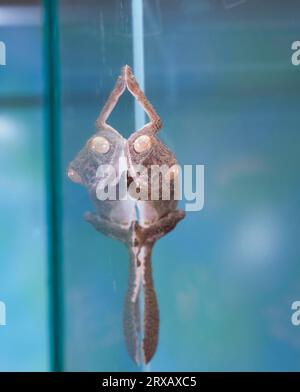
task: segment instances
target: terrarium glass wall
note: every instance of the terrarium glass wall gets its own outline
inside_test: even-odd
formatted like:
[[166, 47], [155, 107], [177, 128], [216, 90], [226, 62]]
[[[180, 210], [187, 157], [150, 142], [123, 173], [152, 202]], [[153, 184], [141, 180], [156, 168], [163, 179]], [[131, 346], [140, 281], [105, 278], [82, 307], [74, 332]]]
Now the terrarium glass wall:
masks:
[[[123, 23], [130, 23], [129, 15], [118, 15], [122, 10], [120, 3], [108, 1], [92, 1], [87, 3], [83, 1], [60, 1], [59, 8], [61, 103], [60, 111], [61, 121], [61, 141], [63, 189], [63, 241], [64, 291], [65, 305], [64, 309], [65, 321], [64, 358], [65, 370], [133, 370], [134, 368], [127, 355], [123, 340], [122, 329], [122, 310], [127, 281], [128, 258], [126, 249], [121, 244], [98, 233], [83, 218], [84, 212], [94, 210], [85, 189], [71, 182], [65, 175], [69, 163], [95, 131], [95, 122], [113, 86], [123, 64], [132, 62], [132, 37], [119, 29], [118, 16], [122, 17]], [[133, 128], [134, 110], [133, 101], [128, 95], [123, 97], [110, 120], [115, 128], [129, 133]]]
[[[299, 92], [298, 70], [291, 64], [291, 44], [297, 35], [299, 6], [294, 2], [228, 1], [154, 0], [144, 2], [144, 18], [143, 31], [145, 91], [165, 123], [160, 137], [172, 148], [181, 164], [205, 164], [205, 205], [202, 211], [189, 213], [174, 231], [157, 243], [153, 256], [154, 278], [160, 305], [161, 326], [159, 348], [149, 368], [155, 370], [294, 370], [299, 369], [299, 332], [290, 322], [291, 304], [296, 297], [299, 278], [299, 248], [297, 237], [299, 183], [296, 179], [299, 160], [299, 137], [297, 127], [297, 99]], [[123, 299], [127, 278], [127, 251], [119, 244], [97, 233], [82, 220], [82, 212], [92, 208], [84, 190], [66, 181], [64, 187], [64, 253], [66, 313], [65, 359], [66, 369], [114, 370], [128, 370], [133, 368], [124, 349], [121, 324]], [[134, 64], [135, 41], [131, 24], [131, 1], [60, 1], [60, 31], [62, 106], [62, 151], [65, 166], [92, 133], [95, 120], [123, 64]], [[132, 97], [126, 96], [118, 106], [112, 120], [117, 129], [127, 135], [134, 130]]]
[[291, 2], [269, 1], [178, 1], [164, 0], [159, 2], [160, 29], [145, 36], [145, 69], [147, 94], [155, 104], [166, 125], [162, 133], [182, 164], [201, 163], [205, 165], [205, 205], [202, 211], [189, 213], [184, 221], [167, 237], [158, 243], [154, 257], [155, 268], [154, 273], [161, 307], [162, 321], [159, 350], [151, 366], [156, 370], [299, 370], [299, 331], [291, 322], [291, 305], [299, 295], [299, 244], [297, 238], [299, 187], [298, 175], [299, 157], [299, 133], [297, 104], [299, 93], [299, 69], [291, 64], [291, 44], [299, 36], [298, 4]]

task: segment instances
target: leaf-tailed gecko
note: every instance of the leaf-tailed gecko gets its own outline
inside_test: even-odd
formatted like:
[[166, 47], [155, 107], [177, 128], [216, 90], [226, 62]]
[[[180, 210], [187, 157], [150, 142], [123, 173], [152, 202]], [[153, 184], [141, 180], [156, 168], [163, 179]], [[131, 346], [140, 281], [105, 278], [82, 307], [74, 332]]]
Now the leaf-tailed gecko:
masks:
[[[127, 349], [130, 356], [137, 364], [148, 363], [154, 354], [158, 343], [159, 323], [159, 310], [152, 277], [151, 255], [153, 247], [156, 241], [174, 228], [179, 221], [185, 217], [184, 211], [177, 209], [176, 190], [177, 163], [174, 155], [156, 136], [162, 126], [162, 122], [152, 106], [141, 90], [134, 76], [130, 67], [126, 65], [117, 80], [116, 84], [96, 121], [96, 132], [88, 141], [69, 166], [68, 175], [71, 180], [86, 187], [95, 206], [95, 213], [87, 212], [84, 217], [97, 231], [121, 241], [128, 247], [130, 257], [129, 280], [124, 309], [124, 333]], [[144, 109], [150, 121], [140, 129], [134, 132], [127, 140], [106, 121], [126, 88], [131, 93]], [[96, 188], [108, 179], [98, 170], [101, 165], [110, 165], [115, 168], [119, 180], [124, 173], [120, 173], [120, 157], [125, 161], [125, 172], [128, 196], [125, 200], [99, 200]], [[165, 179], [161, 174], [157, 181], [153, 181], [150, 172], [154, 165], [160, 168], [163, 164], [167, 169], [165, 173], [170, 186], [170, 197], [165, 201], [162, 190]], [[139, 170], [140, 164], [146, 169], [142, 174]], [[121, 183], [116, 182], [117, 194]], [[158, 196], [152, 198], [154, 189]], [[139, 193], [131, 191], [137, 189]]]

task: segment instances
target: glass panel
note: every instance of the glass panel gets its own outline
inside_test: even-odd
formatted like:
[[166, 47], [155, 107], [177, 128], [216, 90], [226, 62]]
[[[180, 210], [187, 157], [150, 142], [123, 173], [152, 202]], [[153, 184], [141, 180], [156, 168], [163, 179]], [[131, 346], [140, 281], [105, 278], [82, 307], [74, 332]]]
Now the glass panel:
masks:
[[[159, 347], [147, 370], [297, 370], [299, 366], [299, 333], [291, 323], [291, 304], [299, 295], [299, 242], [297, 238], [299, 215], [298, 205], [300, 189], [297, 181], [299, 161], [298, 103], [299, 85], [298, 71], [291, 63], [291, 43], [297, 39], [299, 6], [295, 2], [230, 0], [144, 0], [144, 23], [145, 69], [136, 69], [141, 75], [145, 73], [145, 91], [165, 124], [159, 135], [174, 152], [182, 165], [205, 164], [205, 204], [203, 210], [189, 213], [174, 231], [157, 243], [153, 256], [154, 279], [159, 301], [161, 321]], [[127, 252], [121, 244], [99, 234], [85, 222], [81, 215], [92, 206], [85, 189], [70, 182], [63, 173], [63, 229], [65, 316], [65, 370], [135, 370], [126, 352], [122, 334], [122, 311], [128, 271]], [[94, 122], [124, 64], [133, 64], [136, 51], [132, 34], [130, 1], [60, 0], [59, 5], [61, 100], [61, 137], [63, 168], [67, 166], [94, 131]], [[112, 116], [111, 122], [126, 138], [135, 127], [133, 99], [128, 94], [123, 96]]]
[[166, 126], [160, 135], [175, 152], [181, 164], [205, 164], [205, 205], [202, 211], [188, 213], [186, 219], [171, 233], [157, 244], [154, 255], [154, 274], [161, 311], [161, 327], [159, 348], [151, 364], [151, 370], [299, 370], [299, 331], [291, 323], [291, 303], [299, 298], [300, 250], [297, 238], [300, 191], [298, 177], [300, 135], [298, 131], [299, 69], [291, 64], [291, 43], [299, 38], [299, 4], [295, 2], [227, 1], [166, 0], [157, 2], [159, 9], [153, 9], [154, 27], [161, 18], [161, 31], [145, 36], [145, 62], [147, 95], [155, 105]]
[[[63, 231], [64, 245], [65, 335], [65, 370], [97, 371], [112, 370], [131, 370], [135, 368], [128, 357], [123, 340], [122, 321], [123, 305], [128, 276], [128, 257], [126, 248], [120, 243], [104, 236], [94, 230], [83, 218], [84, 212], [93, 210], [93, 206], [84, 188], [73, 183], [64, 176], [63, 185], [64, 215]], [[61, 72], [61, 135], [63, 167], [65, 172], [69, 163], [95, 131], [95, 121], [114, 84], [123, 64], [132, 63], [132, 42], [128, 17], [120, 2], [110, 1], [70, 1], [64, 0], [59, 2]], [[134, 123], [134, 109], [132, 96], [125, 94], [110, 118], [110, 123], [125, 135], [130, 133]]]
[[6, 306], [6, 326], [0, 326], [0, 371], [45, 371], [49, 368], [48, 351], [47, 279], [45, 202], [44, 137], [44, 126], [42, 96], [43, 92], [41, 10], [39, 1], [0, 1], [0, 40], [6, 44], [6, 65], [0, 65], [0, 165], [1, 169], [0, 184], [0, 248], [1, 252], [0, 299]]

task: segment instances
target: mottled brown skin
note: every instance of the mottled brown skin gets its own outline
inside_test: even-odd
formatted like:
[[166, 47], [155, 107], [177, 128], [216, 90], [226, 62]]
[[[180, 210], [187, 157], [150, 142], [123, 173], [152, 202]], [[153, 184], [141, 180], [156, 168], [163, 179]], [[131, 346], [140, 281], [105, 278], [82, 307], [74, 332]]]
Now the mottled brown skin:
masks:
[[[184, 211], [176, 209], [177, 202], [174, 198], [175, 180], [171, 176], [171, 200], [162, 200], [159, 188], [159, 200], [151, 200], [151, 184], [148, 180], [148, 201], [143, 201], [138, 199], [125, 201], [118, 200], [114, 201], [107, 200], [103, 201], [98, 200], [96, 196], [96, 187], [101, 179], [97, 178], [96, 172], [99, 165], [108, 163], [116, 167], [119, 156], [124, 155], [127, 161], [128, 175], [128, 188], [133, 182], [139, 184], [139, 176], [135, 169], [135, 165], [141, 164], [149, 170], [152, 165], [166, 165], [170, 168], [177, 163], [173, 153], [155, 136], [162, 126], [162, 122], [140, 88], [129, 66], [125, 66], [109, 98], [96, 122], [97, 131], [71, 163], [69, 167], [69, 175], [70, 179], [85, 186], [88, 190], [96, 208], [96, 213], [86, 213], [85, 217], [99, 232], [119, 240], [127, 245], [130, 255], [129, 280], [124, 309], [124, 332], [126, 344], [130, 357], [137, 363], [148, 363], [154, 355], [158, 343], [159, 325], [159, 315], [158, 304], [153, 284], [151, 259], [152, 249], [156, 241], [173, 229], [180, 220], [184, 218]], [[130, 91], [144, 109], [151, 121], [134, 133], [126, 140], [113, 128], [106, 121], [121, 96], [126, 88]], [[100, 154], [91, 150], [91, 143], [96, 136], [104, 137], [109, 141], [110, 149], [108, 153]], [[142, 134], [150, 138], [150, 146], [146, 151], [137, 152], [135, 148], [135, 142]], [[144, 294], [144, 317], [142, 321], [140, 313], [140, 294], [142, 289]], [[137, 221], [135, 211], [136, 205], [139, 211], [139, 221]], [[161, 188], [163, 179], [161, 177], [157, 185]]]

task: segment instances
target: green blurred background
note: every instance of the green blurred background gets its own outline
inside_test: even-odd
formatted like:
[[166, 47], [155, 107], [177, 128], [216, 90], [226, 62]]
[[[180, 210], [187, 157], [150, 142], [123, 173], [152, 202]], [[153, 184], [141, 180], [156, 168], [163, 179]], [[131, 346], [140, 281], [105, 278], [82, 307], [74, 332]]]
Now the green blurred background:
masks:
[[[289, 0], [144, 0], [145, 90], [164, 122], [161, 138], [175, 152], [180, 164], [205, 164], [205, 205], [202, 211], [189, 213], [173, 232], [158, 242], [153, 255], [155, 285], [160, 305], [161, 325], [159, 348], [149, 368], [157, 371], [218, 370], [300, 370], [300, 329], [291, 324], [291, 303], [300, 299], [299, 199], [300, 195], [298, 167], [300, 162], [299, 105], [300, 68], [291, 64], [291, 43], [300, 39], [300, 3]], [[0, 67], [0, 297], [7, 307], [7, 325], [0, 328], [0, 370], [137, 370], [127, 356], [122, 335], [122, 310], [127, 281], [127, 252], [122, 245], [97, 233], [82, 218], [83, 213], [92, 208], [85, 190], [68, 181], [65, 175], [66, 166], [94, 131], [94, 122], [124, 64], [133, 64], [133, 42], [130, 0], [0, 1], [0, 38], [7, 46], [7, 65]], [[111, 124], [127, 137], [134, 129], [134, 99], [127, 93], [112, 115]]]

